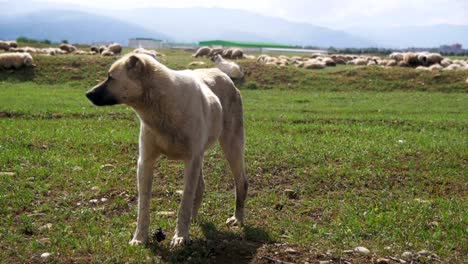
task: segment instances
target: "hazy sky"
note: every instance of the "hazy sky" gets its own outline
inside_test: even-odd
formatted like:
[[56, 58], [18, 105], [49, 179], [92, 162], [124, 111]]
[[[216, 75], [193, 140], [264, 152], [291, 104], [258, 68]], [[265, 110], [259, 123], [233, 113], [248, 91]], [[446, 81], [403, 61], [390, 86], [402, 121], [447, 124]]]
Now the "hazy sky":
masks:
[[196, 6], [232, 8], [249, 10], [258, 13], [285, 18], [294, 21], [306, 22], [317, 25], [334, 28], [344, 29], [352, 27], [415, 25], [449, 24], [468, 25], [468, 0], [318, 0], [231, 0], [227, 1], [219, 0], [201, 0], [197, 1], [191, 0], [102, 0], [42, 0], [49, 2], [54, 2], [78, 4], [92, 8], [108, 8], [125, 9], [139, 7], [149, 7], [153, 6], [164, 7], [192, 7]]

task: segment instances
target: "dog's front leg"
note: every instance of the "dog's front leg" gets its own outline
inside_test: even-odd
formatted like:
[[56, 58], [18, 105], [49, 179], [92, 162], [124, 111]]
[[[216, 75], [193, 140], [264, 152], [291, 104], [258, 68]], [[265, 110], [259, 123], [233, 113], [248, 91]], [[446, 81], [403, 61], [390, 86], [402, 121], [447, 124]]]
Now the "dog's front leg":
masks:
[[194, 157], [190, 160], [185, 162], [184, 186], [183, 195], [179, 208], [177, 223], [175, 234], [171, 242], [171, 246], [173, 247], [182, 245], [189, 241], [189, 226], [191, 218], [192, 211], [195, 194], [199, 179], [202, 166], [203, 158], [201, 154], [200, 156]]
[[133, 238], [129, 243], [132, 245], [137, 245], [146, 243], [148, 239], [150, 220], [150, 204], [152, 187], [153, 173], [153, 167], [155, 161], [159, 155], [151, 143], [150, 133], [146, 132], [143, 126], [140, 132], [139, 153], [137, 172], [138, 196], [138, 208], [137, 227]]

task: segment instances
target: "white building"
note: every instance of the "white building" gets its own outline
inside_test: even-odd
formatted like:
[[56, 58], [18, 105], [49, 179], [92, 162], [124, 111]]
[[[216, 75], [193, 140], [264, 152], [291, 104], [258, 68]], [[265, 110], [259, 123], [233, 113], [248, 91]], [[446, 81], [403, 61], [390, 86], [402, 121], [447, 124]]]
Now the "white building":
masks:
[[147, 38], [131, 38], [133, 39], [129, 39], [129, 44], [127, 45], [131, 48], [136, 48], [155, 49], [161, 49], [162, 47], [162, 40]]

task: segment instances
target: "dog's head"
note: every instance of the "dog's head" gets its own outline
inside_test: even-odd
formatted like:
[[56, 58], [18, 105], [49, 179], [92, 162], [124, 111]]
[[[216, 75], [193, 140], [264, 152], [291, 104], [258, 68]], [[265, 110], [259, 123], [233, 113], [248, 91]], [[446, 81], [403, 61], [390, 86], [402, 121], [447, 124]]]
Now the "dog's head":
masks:
[[106, 106], [118, 104], [124, 104], [131, 105], [140, 101], [143, 95], [143, 87], [142, 80], [147, 72], [147, 57], [151, 58], [150, 56], [143, 54], [131, 54], [120, 59], [113, 64], [108, 72], [108, 76], [106, 80], [98, 84], [86, 93], [87, 98], [94, 104], [98, 106]]

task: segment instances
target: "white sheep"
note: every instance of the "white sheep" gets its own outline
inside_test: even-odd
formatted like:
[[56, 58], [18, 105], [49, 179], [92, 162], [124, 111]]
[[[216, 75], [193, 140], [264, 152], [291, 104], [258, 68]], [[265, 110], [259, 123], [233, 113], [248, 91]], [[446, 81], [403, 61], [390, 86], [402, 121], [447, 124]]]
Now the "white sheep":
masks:
[[452, 64], [447, 67], [442, 70], [446, 71], [457, 70], [461, 69], [461, 66], [457, 64]]
[[420, 62], [418, 56], [420, 56], [416, 53], [408, 52], [409, 53], [405, 53], [403, 57], [403, 60], [408, 66], [415, 67], [420, 65]]
[[231, 52], [231, 57], [229, 58], [234, 59], [242, 59], [244, 56], [243, 50], [241, 49], [233, 49], [232, 54]]
[[404, 54], [399, 52], [394, 52], [390, 54], [389, 57], [391, 59], [396, 61], [397, 62], [402, 61], [404, 57]]
[[355, 59], [354, 59], [348, 62], [348, 64], [355, 65], [366, 65], [368, 64], [368, 60], [363, 58], [357, 58]]
[[69, 44], [63, 43], [61, 44], [60, 44], [59, 48], [67, 53], [71, 53], [77, 50], [78, 49], [74, 46]]
[[113, 43], [109, 45], [108, 44], [107, 49], [109, 49], [114, 54], [120, 54], [122, 51], [122, 46], [118, 43]]
[[32, 56], [28, 53], [4, 53], [0, 54], [0, 68], [9, 69], [17, 69], [23, 67], [35, 66], [34, 65]]
[[10, 46], [10, 47], [17, 48], [18, 46], [17, 42], [13, 40], [14, 41], [8, 41], [8, 42]]
[[327, 66], [326, 65], [325, 63], [320, 61], [316, 59], [311, 59], [305, 62], [304, 63], [303, 67], [307, 69], [323, 69]]
[[428, 65], [439, 64], [440, 64], [443, 59], [443, 57], [438, 53], [431, 53], [427, 55], [427, 61]]
[[332, 66], [332, 67], [336, 66], [336, 62], [331, 58], [325, 58], [321, 61], [324, 62], [326, 66]]
[[445, 58], [441, 61], [440, 65], [441, 64], [444, 68], [447, 67], [453, 63], [451, 59]]
[[207, 47], [202, 47], [198, 49], [196, 53], [192, 55], [192, 56], [196, 58], [200, 57], [204, 57], [209, 55], [211, 51], [211, 48]]
[[101, 56], [104, 56], [102, 57], [107, 56], [113, 56], [114, 54], [113, 52], [108, 49], [104, 49], [106, 50], [102, 51]]
[[8, 51], [10, 48], [10, 46], [8, 42], [4, 41], [0, 41], [0, 50]]
[[261, 55], [257, 58], [257, 63], [265, 63], [269, 61], [267, 60], [271, 57], [265, 54], [263, 54]]
[[386, 66], [393, 67], [393, 66], [397, 66], [397, 61], [395, 59], [391, 59], [387, 61]]
[[221, 55], [218, 54], [213, 57], [213, 60], [217, 68], [228, 75], [230, 78], [237, 79], [241, 79], [245, 76], [244, 75], [243, 71], [239, 65], [233, 62], [228, 61], [223, 59]]
[[158, 53], [154, 50], [149, 50], [142, 48], [138, 48], [134, 50], [133, 49], [133, 53], [140, 54], [146, 54], [156, 59], [157, 59]]
[[443, 69], [443, 67], [439, 64], [434, 64], [428, 68], [432, 71], [438, 71]]

